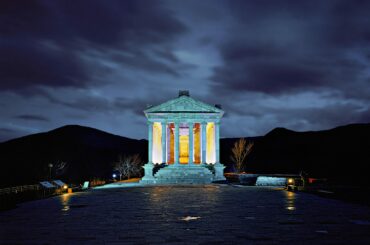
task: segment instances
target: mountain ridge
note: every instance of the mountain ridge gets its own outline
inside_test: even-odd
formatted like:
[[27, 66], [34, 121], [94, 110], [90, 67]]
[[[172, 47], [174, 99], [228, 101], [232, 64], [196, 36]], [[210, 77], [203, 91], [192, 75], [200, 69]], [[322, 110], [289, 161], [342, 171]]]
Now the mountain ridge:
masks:
[[[112, 172], [112, 164], [121, 155], [140, 154], [144, 163], [147, 162], [147, 140], [143, 139], [139, 140], [116, 135], [100, 130], [79, 125], [66, 125], [49, 131], [21, 137], [0, 143], [0, 164], [2, 171], [0, 171], [0, 186], [4, 186], [35, 183], [48, 177], [48, 164], [63, 161], [67, 162], [67, 168], [66, 173], [60, 176], [53, 176], [72, 182], [79, 182], [94, 178], [109, 178]], [[320, 177], [326, 177], [336, 180], [346, 178], [362, 182], [366, 177], [366, 167], [370, 160], [370, 156], [366, 153], [370, 147], [370, 123], [366, 124], [352, 124], [321, 131], [314, 131], [298, 132], [283, 128], [276, 128], [263, 136], [245, 137], [255, 143], [251, 153], [247, 159], [245, 171], [259, 173], [298, 173], [302, 170], [307, 171], [311, 176]], [[222, 138], [220, 142], [221, 146], [221, 162], [226, 165], [226, 171], [233, 171], [233, 165], [230, 160], [231, 150], [235, 141], [240, 138]]]

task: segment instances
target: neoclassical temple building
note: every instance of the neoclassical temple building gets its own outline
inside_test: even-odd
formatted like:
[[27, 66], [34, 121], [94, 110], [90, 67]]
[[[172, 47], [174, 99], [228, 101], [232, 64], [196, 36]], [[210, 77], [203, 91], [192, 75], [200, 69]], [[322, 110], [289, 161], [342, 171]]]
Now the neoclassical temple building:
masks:
[[159, 105], [147, 108], [144, 112], [147, 119], [149, 133], [148, 138], [148, 163], [144, 165], [145, 174], [141, 181], [143, 183], [157, 183], [161, 184], [172, 183], [187, 183], [200, 184], [209, 183], [216, 181], [225, 180], [223, 173], [224, 166], [220, 162], [220, 120], [224, 113], [221, 109], [219, 105], [212, 106], [191, 98], [188, 91], [180, 91], [178, 98], [173, 99]]

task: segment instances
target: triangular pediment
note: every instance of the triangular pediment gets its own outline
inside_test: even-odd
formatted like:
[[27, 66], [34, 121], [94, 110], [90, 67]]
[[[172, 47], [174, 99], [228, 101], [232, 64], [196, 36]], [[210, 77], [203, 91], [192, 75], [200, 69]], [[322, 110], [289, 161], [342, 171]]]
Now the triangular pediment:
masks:
[[143, 112], [148, 113], [174, 113], [178, 112], [201, 113], [223, 113], [223, 111], [222, 110], [218, 108], [196, 100], [188, 96], [182, 96], [175, 99], [166, 102], [156, 106], [149, 108]]

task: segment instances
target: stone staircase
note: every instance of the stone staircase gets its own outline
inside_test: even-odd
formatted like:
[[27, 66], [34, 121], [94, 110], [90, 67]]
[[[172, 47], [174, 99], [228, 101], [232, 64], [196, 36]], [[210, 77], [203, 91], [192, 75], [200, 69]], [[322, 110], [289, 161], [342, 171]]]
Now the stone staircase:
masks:
[[211, 171], [204, 166], [200, 165], [195, 165], [191, 166], [187, 165], [183, 165], [170, 165], [160, 169], [158, 171], [154, 176], [154, 182], [158, 184], [208, 184], [212, 182], [214, 178], [214, 176]]

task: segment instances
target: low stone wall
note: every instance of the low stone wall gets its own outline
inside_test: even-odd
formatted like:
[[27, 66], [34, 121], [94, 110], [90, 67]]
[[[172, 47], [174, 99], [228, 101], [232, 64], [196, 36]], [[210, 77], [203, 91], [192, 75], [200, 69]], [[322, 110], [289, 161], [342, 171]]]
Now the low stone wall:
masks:
[[229, 183], [238, 183], [242, 185], [255, 186], [285, 186], [287, 182], [287, 179], [292, 177], [294, 175], [277, 175], [279, 174], [274, 175], [252, 174], [245, 173], [247, 174], [227, 173], [229, 174], [224, 174], [227, 179]]
[[238, 174], [239, 183], [243, 185], [247, 185], [252, 186], [256, 185], [256, 183], [258, 176], [257, 174], [240, 174], [239, 176]]
[[285, 186], [287, 181], [287, 178], [283, 177], [274, 177], [262, 176], [258, 176], [257, 180], [255, 185], [258, 186]]

